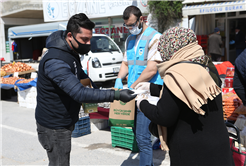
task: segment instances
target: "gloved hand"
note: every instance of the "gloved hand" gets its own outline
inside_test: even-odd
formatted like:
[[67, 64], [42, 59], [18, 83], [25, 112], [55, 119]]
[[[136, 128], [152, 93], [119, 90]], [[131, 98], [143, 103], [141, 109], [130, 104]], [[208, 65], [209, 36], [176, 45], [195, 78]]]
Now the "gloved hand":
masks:
[[240, 114], [244, 114], [245, 116], [246, 112], [246, 106], [243, 105], [245, 104], [241, 104], [238, 108], [235, 109], [234, 113]]
[[134, 94], [136, 95], [132, 95], [134, 92], [130, 90], [126, 89], [122, 89], [124, 90], [119, 90], [121, 91], [117, 90], [115, 92], [115, 100], [120, 100], [124, 102], [128, 102], [132, 100], [138, 95]]
[[148, 82], [141, 82], [137, 84], [135, 88], [137, 90], [145, 90], [150, 91], [150, 83]]
[[235, 44], [235, 41], [233, 40], [232, 39], [229, 43], [230, 45]]
[[122, 79], [118, 78], [117, 78], [115, 82], [114, 88], [119, 89], [123, 89]]

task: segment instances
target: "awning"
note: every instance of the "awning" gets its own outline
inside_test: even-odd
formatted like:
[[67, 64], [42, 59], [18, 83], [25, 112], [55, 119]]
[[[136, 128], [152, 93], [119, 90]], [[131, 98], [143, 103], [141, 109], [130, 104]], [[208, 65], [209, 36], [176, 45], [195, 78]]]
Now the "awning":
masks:
[[48, 36], [52, 33], [58, 30], [64, 30], [66, 29], [67, 21], [65, 21], [63, 22], [45, 23], [41, 24], [29, 25], [24, 26], [20, 26], [12, 27], [8, 29], [8, 37], [12, 39], [21, 38], [39, 37], [44, 36]]
[[194, 15], [202, 15], [207, 14], [222, 13], [231, 12], [242, 11], [246, 11], [246, 0], [243, 0], [239, 1], [234, 1], [228, 2], [216, 3], [204, 4], [200, 5], [186, 6], [182, 8], [182, 12], [183, 16]]
[[184, 4], [198, 3], [209, 2], [217, 1], [219, 0], [185, 0], [181, 3]]

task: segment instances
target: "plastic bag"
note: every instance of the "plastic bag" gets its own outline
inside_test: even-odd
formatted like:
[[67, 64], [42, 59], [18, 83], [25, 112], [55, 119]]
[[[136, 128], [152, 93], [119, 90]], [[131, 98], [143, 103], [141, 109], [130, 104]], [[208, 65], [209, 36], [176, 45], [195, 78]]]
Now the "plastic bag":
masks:
[[17, 83], [21, 80], [17, 80], [15, 83], [15, 87], [16, 85], [20, 91], [22, 91], [32, 87], [32, 86], [36, 87], [37, 82], [37, 78], [34, 79], [34, 80], [27, 83], [19, 83], [19, 84]]

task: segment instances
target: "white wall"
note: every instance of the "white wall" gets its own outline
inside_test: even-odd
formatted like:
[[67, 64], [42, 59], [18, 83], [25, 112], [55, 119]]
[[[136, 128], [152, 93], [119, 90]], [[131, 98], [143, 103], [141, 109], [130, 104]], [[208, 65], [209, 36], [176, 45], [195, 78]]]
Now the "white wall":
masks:
[[9, 53], [6, 53], [5, 40], [4, 25], [3, 19], [1, 17], [0, 20], [0, 44], [1, 42], [0, 47], [0, 58], [3, 57], [5, 57], [3, 58], [7, 61], [11, 60], [10, 59]]
[[188, 16], [184, 17], [186, 16], [183, 16], [182, 21], [180, 25], [180, 27], [189, 28], [190, 28], [189, 25], [189, 23]]
[[6, 26], [7, 25], [26, 25], [33, 24], [44, 23], [44, 20], [42, 19], [35, 19], [19, 18], [2, 18]]

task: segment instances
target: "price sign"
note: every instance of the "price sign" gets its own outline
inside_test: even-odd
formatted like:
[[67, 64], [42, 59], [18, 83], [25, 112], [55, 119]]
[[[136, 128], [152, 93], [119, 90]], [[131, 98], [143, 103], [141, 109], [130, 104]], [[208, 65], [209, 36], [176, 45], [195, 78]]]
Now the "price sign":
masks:
[[14, 77], [18, 77], [19, 73], [18, 72], [14, 72], [13, 78]]
[[31, 72], [31, 78], [36, 78], [37, 77], [37, 73], [35, 72]]

